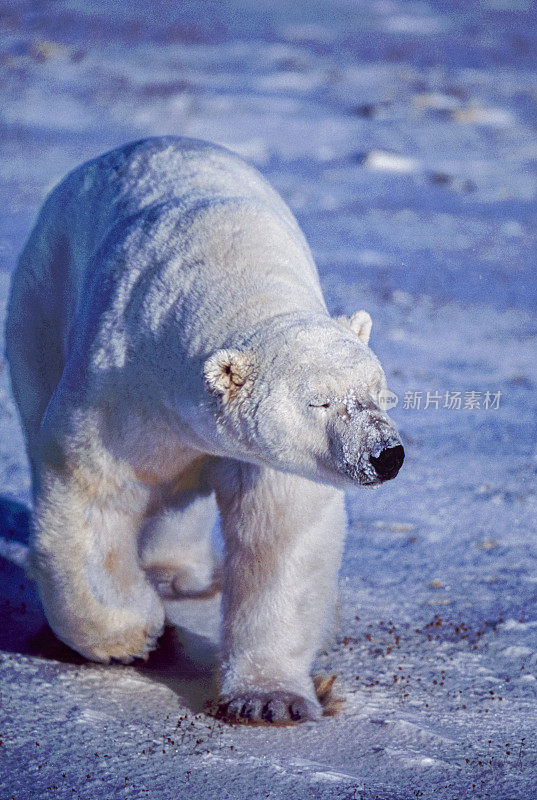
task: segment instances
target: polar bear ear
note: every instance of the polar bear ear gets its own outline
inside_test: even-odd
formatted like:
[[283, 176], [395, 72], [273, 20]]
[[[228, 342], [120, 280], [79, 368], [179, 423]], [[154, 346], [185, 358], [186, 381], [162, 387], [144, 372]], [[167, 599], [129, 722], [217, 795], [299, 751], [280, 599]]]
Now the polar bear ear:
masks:
[[344, 316], [337, 318], [339, 322], [352, 330], [365, 345], [368, 344], [372, 327], [372, 320], [368, 312], [364, 310], [359, 310], [349, 317]]
[[252, 383], [254, 371], [254, 359], [252, 353], [229, 349], [216, 351], [204, 364], [204, 375], [206, 387], [210, 393], [227, 401], [231, 400], [247, 389], [247, 385]]

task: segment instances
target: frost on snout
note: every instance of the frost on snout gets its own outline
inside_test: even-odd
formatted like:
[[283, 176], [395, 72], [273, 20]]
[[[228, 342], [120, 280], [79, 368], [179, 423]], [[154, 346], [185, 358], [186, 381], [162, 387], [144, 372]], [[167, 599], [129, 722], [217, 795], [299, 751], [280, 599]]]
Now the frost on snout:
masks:
[[344, 476], [361, 485], [377, 485], [396, 476], [404, 460], [404, 450], [397, 431], [389, 418], [372, 403], [362, 404], [354, 395], [337, 400], [338, 411], [330, 439], [330, 448], [338, 470]]

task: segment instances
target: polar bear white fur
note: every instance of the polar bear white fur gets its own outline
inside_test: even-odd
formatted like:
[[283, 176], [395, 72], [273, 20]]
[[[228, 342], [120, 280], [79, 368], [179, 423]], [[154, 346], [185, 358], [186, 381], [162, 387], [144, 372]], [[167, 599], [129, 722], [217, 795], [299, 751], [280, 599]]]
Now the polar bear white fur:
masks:
[[318, 718], [320, 709], [310, 675], [311, 663], [331, 613], [345, 530], [343, 489], [355, 485], [374, 485], [395, 476], [404, 455], [396, 429], [375, 402], [386, 381], [378, 361], [367, 346], [372, 321], [366, 311], [334, 321], [328, 314], [310, 251], [290, 210], [263, 178], [236, 156], [219, 147], [189, 139], [166, 137], [133, 143], [91, 161], [72, 172], [49, 194], [22, 254], [12, 283], [7, 326], [7, 351], [15, 397], [20, 410], [32, 472], [35, 503], [31, 566], [50, 625], [62, 640], [88, 658], [103, 662], [144, 657], [155, 644], [164, 624], [163, 606], [145, 571], [166, 575], [179, 595], [198, 595], [212, 589], [216, 565], [209, 537], [218, 506], [224, 537], [221, 693], [217, 712], [228, 719], [279, 722]]

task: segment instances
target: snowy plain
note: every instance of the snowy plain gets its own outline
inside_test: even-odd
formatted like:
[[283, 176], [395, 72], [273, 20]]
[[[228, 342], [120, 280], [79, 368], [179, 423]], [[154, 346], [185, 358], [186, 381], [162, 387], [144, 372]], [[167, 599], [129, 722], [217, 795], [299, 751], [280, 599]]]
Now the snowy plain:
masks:
[[[340, 614], [335, 638], [319, 656], [315, 671], [338, 674], [338, 692], [344, 701], [338, 715], [294, 728], [227, 727], [205, 715], [202, 708], [214, 689], [218, 608], [215, 602], [167, 603], [171, 626], [147, 664], [126, 667], [89, 664], [55, 640], [44, 621], [33, 587], [19, 568], [0, 558], [0, 798], [156, 798], [324, 798], [338, 800], [481, 800], [531, 800], [537, 796], [537, 578], [536, 494], [537, 238], [537, 9], [531, 0], [333, 0], [172, 2], [168, 0], [11, 0], [1, 3], [0, 58], [0, 298], [3, 315], [11, 271], [44, 195], [70, 168], [110, 148], [142, 136], [173, 133], [213, 140], [237, 151], [260, 169], [288, 201], [312, 246], [329, 306], [334, 315], [366, 307], [374, 319], [372, 342], [400, 404], [392, 412], [405, 442], [407, 459], [398, 479], [375, 492], [357, 491], [348, 497], [349, 531], [340, 584]], [[29, 475], [4, 361], [0, 373], [0, 536], [23, 542], [28, 537]]]

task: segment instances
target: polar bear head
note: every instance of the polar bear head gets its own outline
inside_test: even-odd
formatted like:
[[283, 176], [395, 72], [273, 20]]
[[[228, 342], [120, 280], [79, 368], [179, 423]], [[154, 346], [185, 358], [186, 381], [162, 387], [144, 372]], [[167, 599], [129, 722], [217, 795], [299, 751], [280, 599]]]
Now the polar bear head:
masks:
[[396, 476], [404, 458], [403, 448], [395, 426], [379, 406], [379, 393], [386, 389], [386, 378], [378, 360], [368, 346], [372, 320], [366, 311], [360, 311], [349, 318], [332, 319], [323, 315], [295, 315], [272, 320], [239, 346], [217, 351], [204, 363], [205, 386], [213, 399], [211, 404], [220, 445], [226, 454], [342, 487], [353, 485], [377, 485]]

